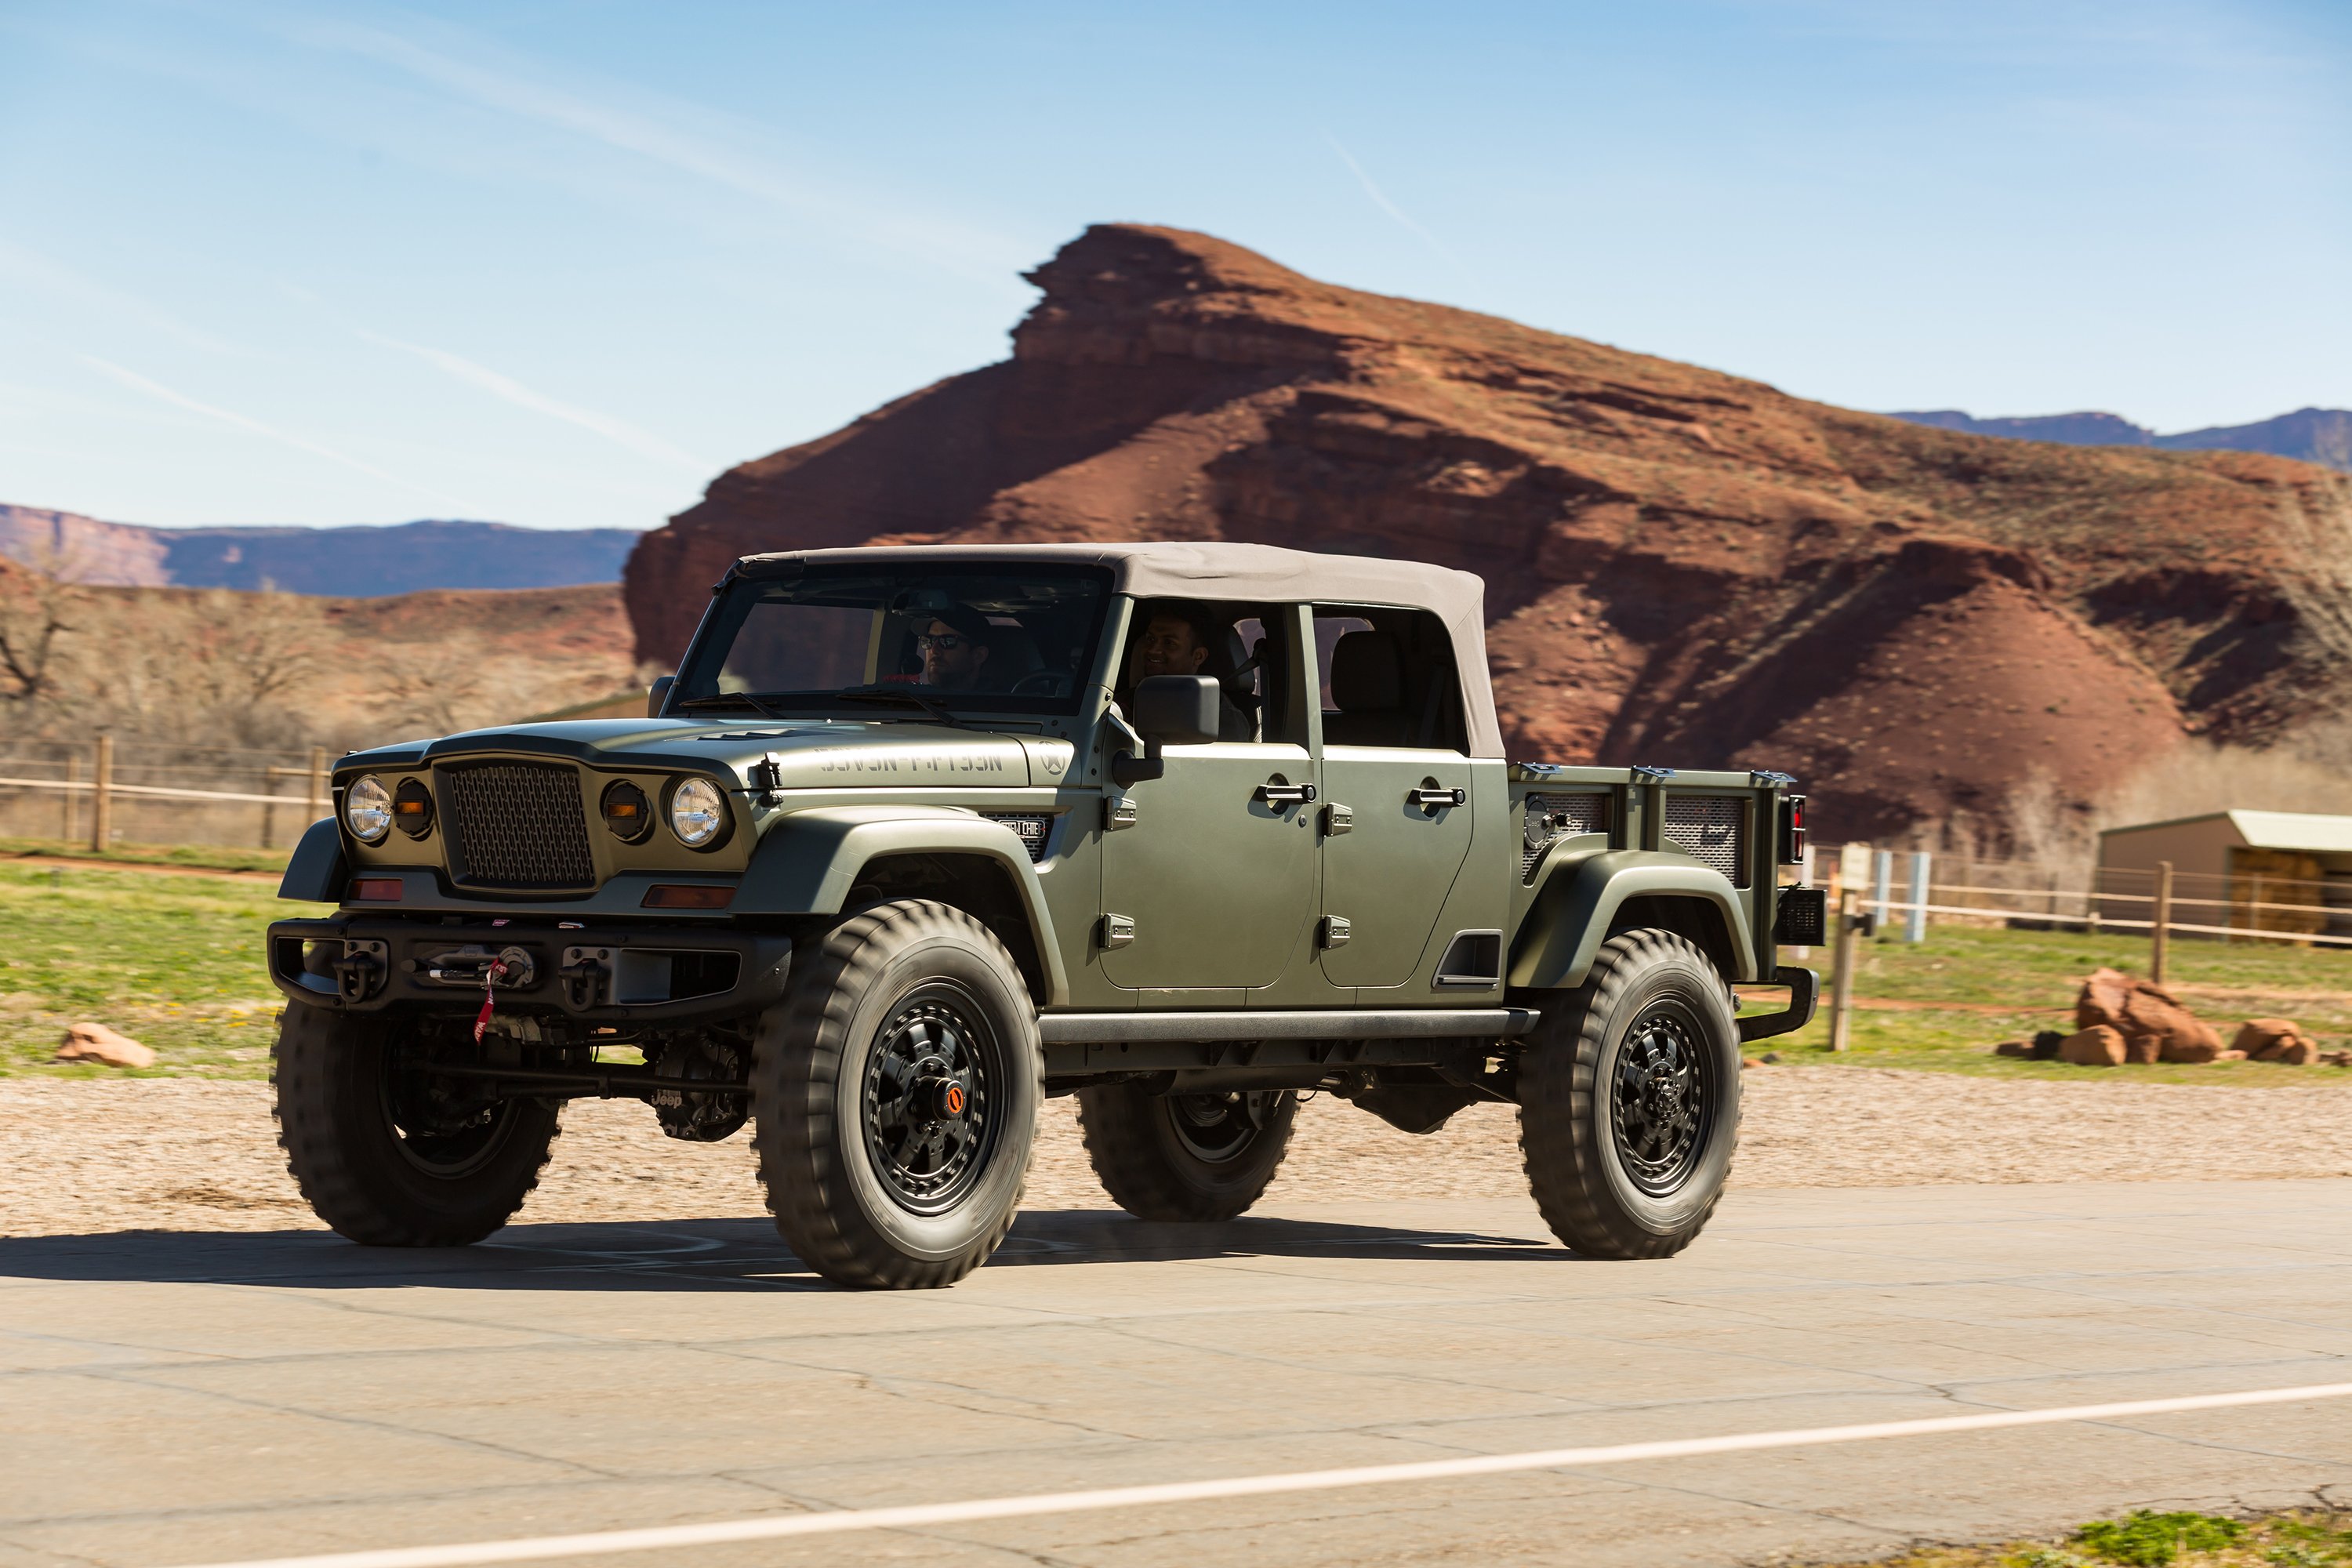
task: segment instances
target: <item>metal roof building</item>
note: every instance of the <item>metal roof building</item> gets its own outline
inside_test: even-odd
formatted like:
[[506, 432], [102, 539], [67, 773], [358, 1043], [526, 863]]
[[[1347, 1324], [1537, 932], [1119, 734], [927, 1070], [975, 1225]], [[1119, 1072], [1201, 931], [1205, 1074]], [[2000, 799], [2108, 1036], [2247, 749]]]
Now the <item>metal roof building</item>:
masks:
[[[2176, 897], [2194, 909], [2182, 919], [2230, 927], [2352, 935], [2352, 816], [2248, 810], [2231, 810], [2105, 830], [2099, 836], [2099, 888], [2104, 893], [2137, 893], [2150, 884], [2161, 861], [2174, 867]], [[2256, 910], [2254, 904], [2280, 906]]]

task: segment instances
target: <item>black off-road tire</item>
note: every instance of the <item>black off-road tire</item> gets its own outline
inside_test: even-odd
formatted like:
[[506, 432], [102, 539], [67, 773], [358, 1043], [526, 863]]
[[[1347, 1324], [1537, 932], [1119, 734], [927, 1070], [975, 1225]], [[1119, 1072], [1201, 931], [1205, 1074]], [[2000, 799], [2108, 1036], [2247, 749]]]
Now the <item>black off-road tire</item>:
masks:
[[[1084, 1147], [1105, 1190], [1119, 1206], [1140, 1219], [1166, 1222], [1223, 1221], [1244, 1214], [1265, 1193], [1286, 1152], [1299, 1103], [1292, 1091], [1182, 1096], [1152, 1094], [1144, 1084], [1128, 1082], [1081, 1088], [1076, 1096]], [[1224, 1124], [1202, 1121], [1208, 1110], [1222, 1107], [1227, 1114]]]
[[[987, 1260], [1011, 1229], [1025, 1182], [1044, 1085], [1034, 1005], [1013, 959], [988, 929], [962, 910], [937, 902], [899, 900], [851, 915], [795, 957], [788, 993], [760, 1022], [750, 1076], [759, 1171], [778, 1230], [797, 1257], [831, 1281], [854, 1288], [905, 1289], [949, 1286]], [[974, 1064], [962, 1077], [942, 1071], [919, 1080], [939, 1090], [952, 1080], [968, 1089], [953, 1118], [924, 1121], [898, 1068], [908, 1060]], [[963, 1147], [944, 1142], [957, 1129], [970, 1129], [971, 1159], [915, 1172], [898, 1151]]]
[[337, 1232], [363, 1246], [446, 1247], [476, 1243], [505, 1225], [535, 1186], [559, 1131], [559, 1109], [538, 1099], [501, 1100], [485, 1123], [447, 1147], [436, 1148], [429, 1138], [404, 1134], [392, 1108], [391, 1072], [409, 1026], [390, 1016], [347, 1015], [292, 1002], [285, 1008], [273, 1060], [274, 1110], [289, 1172], [317, 1215]]
[[[1528, 1039], [1519, 1071], [1520, 1144], [1533, 1194], [1550, 1229], [1570, 1249], [1589, 1257], [1612, 1259], [1661, 1258], [1679, 1253], [1702, 1231], [1718, 1202], [1737, 1145], [1741, 1054], [1727, 983], [1704, 953], [1680, 936], [1653, 929], [1619, 933], [1600, 949], [1586, 985], [1549, 1007]], [[1670, 1068], [1679, 1059], [1696, 1084], [1696, 1095], [1678, 1092], [1684, 1079]], [[1683, 1137], [1677, 1104], [1692, 1124]]]

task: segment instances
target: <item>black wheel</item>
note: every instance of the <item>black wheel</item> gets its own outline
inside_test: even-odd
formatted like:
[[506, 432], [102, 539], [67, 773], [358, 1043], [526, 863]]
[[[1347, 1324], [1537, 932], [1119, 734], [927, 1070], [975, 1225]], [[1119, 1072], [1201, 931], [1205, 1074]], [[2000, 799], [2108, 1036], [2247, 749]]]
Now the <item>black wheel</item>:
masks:
[[1297, 1100], [1291, 1090], [1158, 1095], [1140, 1084], [1129, 1082], [1083, 1088], [1076, 1094], [1083, 1142], [1094, 1169], [1112, 1200], [1139, 1218], [1156, 1221], [1212, 1221], [1230, 1219], [1244, 1212], [1263, 1194], [1284, 1157], [1296, 1119]]
[[472, 1244], [505, 1225], [536, 1184], [558, 1131], [559, 1108], [542, 1100], [488, 1100], [469, 1093], [462, 1082], [425, 1071], [420, 1023], [387, 1016], [349, 1016], [297, 1003], [285, 1010], [274, 1055], [275, 1113], [289, 1171], [318, 1216], [344, 1237], [369, 1246], [435, 1247]]
[[948, 1286], [986, 1260], [1011, 1229], [1026, 1174], [1043, 1080], [1034, 1005], [1013, 959], [987, 929], [963, 911], [938, 903], [902, 900], [845, 919], [796, 961], [790, 991], [761, 1022], [751, 1074], [760, 1174], [780, 1232], [800, 1258], [834, 1282], [865, 1289]]
[[1534, 1195], [1549, 1227], [1570, 1248], [1591, 1257], [1624, 1259], [1670, 1257], [1685, 1248], [1706, 1225], [1727, 1178], [1738, 1132], [1740, 1057], [1727, 986], [1707, 958], [1687, 941], [1662, 931], [1622, 932], [1601, 947], [1586, 985], [1545, 1012], [1523, 1055], [1519, 1076], [1521, 1149]]

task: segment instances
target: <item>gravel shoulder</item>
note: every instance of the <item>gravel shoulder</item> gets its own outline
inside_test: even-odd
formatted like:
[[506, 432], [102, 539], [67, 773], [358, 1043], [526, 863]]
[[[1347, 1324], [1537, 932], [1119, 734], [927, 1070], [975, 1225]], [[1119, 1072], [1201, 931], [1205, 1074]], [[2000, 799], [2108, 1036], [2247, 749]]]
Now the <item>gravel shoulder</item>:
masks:
[[[2352, 1083], [2256, 1089], [2179, 1085], [1993, 1080], [1939, 1073], [1778, 1066], [1744, 1074], [1743, 1140], [1734, 1184], [1750, 1188], [2159, 1180], [2239, 1180], [2352, 1176]], [[270, 1230], [316, 1226], [283, 1169], [266, 1084], [172, 1079], [112, 1080], [0, 1079], [0, 1235], [58, 1235], [141, 1229]], [[714, 1146], [664, 1139], [646, 1109], [634, 1102], [579, 1102], [571, 1107], [547, 1176], [520, 1217], [540, 1221], [698, 1218], [759, 1214], [764, 1209], [743, 1135]], [[1475, 1106], [1425, 1140], [1401, 1133], [1344, 1102], [1322, 1097], [1303, 1107], [1294, 1147], [1267, 1202], [1484, 1197], [1523, 1192], [1514, 1110], [1498, 1105]], [[1040, 1210], [1108, 1207], [1079, 1146], [1073, 1100], [1048, 1102], [1026, 1204]]]

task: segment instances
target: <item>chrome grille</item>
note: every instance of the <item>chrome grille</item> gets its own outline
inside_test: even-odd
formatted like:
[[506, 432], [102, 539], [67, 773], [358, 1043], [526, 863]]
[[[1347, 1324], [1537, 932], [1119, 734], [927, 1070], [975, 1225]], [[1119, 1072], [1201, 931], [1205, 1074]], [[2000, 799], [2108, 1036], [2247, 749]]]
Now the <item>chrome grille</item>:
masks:
[[1545, 849], [1557, 838], [1609, 830], [1611, 796], [1605, 793], [1581, 793], [1578, 794], [1531, 794], [1527, 797], [1522, 868], [1522, 879], [1530, 874]]
[[1052, 823], [1051, 814], [984, 813], [982, 816], [1008, 826], [1021, 840], [1032, 863], [1038, 862], [1045, 858]]
[[440, 769], [439, 775], [450, 832], [451, 874], [458, 885], [516, 889], [563, 889], [593, 888], [596, 879], [579, 770], [568, 765], [517, 763], [475, 764]]
[[1743, 797], [1669, 795], [1661, 835], [1668, 846], [1697, 859], [1726, 876], [1738, 888], [1749, 884], [1748, 844], [1748, 803]]

